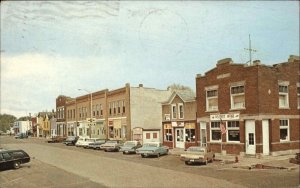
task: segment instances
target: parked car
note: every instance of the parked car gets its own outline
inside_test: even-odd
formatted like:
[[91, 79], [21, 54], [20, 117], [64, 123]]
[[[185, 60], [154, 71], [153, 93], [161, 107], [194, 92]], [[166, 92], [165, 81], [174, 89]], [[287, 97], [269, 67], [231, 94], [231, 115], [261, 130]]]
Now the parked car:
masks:
[[121, 146], [119, 151], [123, 152], [123, 154], [125, 154], [136, 153], [136, 149], [140, 148], [141, 147], [142, 147], [141, 143], [138, 141], [126, 141], [123, 146]]
[[99, 149], [102, 149], [99, 147], [107, 141], [105, 139], [101, 139], [101, 140], [96, 141], [92, 143], [89, 143], [89, 144], [88, 148], [97, 149], [101, 150]]
[[57, 143], [64, 142], [66, 139], [66, 137], [60, 136], [54, 136], [50, 137], [47, 141], [49, 143]]
[[165, 146], [162, 145], [162, 143], [156, 142], [150, 142], [143, 144], [144, 145], [140, 148], [136, 149], [136, 153], [141, 155], [143, 158], [149, 156], [155, 156], [159, 157], [159, 156], [168, 154], [169, 148]]
[[101, 149], [105, 151], [105, 152], [110, 151], [119, 151], [121, 146], [123, 145], [123, 142], [119, 140], [108, 140], [106, 143], [101, 145], [100, 148]]
[[76, 143], [75, 144], [76, 147], [83, 147], [84, 146], [87, 139], [90, 139], [86, 137], [79, 137]]
[[30, 157], [25, 151], [21, 150], [0, 150], [0, 169], [12, 168], [16, 169], [20, 168], [20, 165], [26, 163], [30, 162]]
[[184, 153], [180, 155], [180, 159], [185, 162], [186, 165], [193, 163], [203, 163], [207, 165], [208, 163], [213, 161], [215, 156], [213, 152], [209, 151], [208, 150], [206, 147], [202, 147], [192, 146], [193, 147], [189, 147]]
[[104, 139], [96, 138], [88, 138], [85, 142], [84, 141], [82, 145], [85, 149], [90, 148], [91, 148], [90, 145], [91, 144], [102, 140]]
[[71, 145], [75, 145], [79, 137], [77, 136], [68, 136], [64, 142], [63, 143], [68, 146]]
[[21, 139], [28, 138], [28, 135], [24, 133], [18, 133], [13, 137], [16, 139]]

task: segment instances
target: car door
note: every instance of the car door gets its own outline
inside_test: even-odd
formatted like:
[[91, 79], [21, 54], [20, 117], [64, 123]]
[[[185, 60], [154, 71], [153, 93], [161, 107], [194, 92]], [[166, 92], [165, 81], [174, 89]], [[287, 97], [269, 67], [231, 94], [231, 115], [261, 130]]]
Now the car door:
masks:
[[13, 157], [8, 153], [2, 153], [4, 163], [4, 167], [8, 167], [13, 165]]

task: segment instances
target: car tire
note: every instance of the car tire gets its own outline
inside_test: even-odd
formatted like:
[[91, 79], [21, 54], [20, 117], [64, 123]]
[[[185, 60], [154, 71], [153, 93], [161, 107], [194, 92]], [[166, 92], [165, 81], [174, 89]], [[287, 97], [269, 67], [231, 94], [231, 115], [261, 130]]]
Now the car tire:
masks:
[[190, 164], [189, 161], [185, 161], [185, 164], [188, 165]]
[[124, 156], [126, 154], [124, 150], [123, 152]]
[[205, 164], [206, 166], [208, 163], [208, 159], [206, 157]]
[[146, 156], [143, 154], [141, 154], [141, 157], [144, 158]]
[[158, 153], [157, 156], [158, 159], [160, 157], [160, 153]]
[[13, 164], [13, 168], [15, 169], [19, 169], [20, 167], [20, 162], [19, 161], [15, 161]]
[[103, 150], [106, 152], [107, 152], [107, 150]]

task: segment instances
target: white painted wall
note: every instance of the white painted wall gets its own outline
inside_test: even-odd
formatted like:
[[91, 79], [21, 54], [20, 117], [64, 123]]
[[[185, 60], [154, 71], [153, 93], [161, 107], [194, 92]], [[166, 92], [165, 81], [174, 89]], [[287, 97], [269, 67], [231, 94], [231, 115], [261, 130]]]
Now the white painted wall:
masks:
[[[162, 107], [161, 103], [167, 101], [168, 99], [171, 95], [171, 91], [167, 90], [160, 90], [152, 88], [136, 87], [131, 87], [130, 90], [130, 99], [131, 121], [131, 129], [138, 127], [140, 127], [144, 129], [161, 129], [162, 127]], [[161, 138], [161, 132], [159, 135], [160, 135]]]

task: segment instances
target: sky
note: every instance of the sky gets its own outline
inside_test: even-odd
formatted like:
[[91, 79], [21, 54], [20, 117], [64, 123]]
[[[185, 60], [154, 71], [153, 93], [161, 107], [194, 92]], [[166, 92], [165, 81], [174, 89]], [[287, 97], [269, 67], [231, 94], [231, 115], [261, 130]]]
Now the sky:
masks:
[[55, 108], [55, 99], [60, 95], [75, 97], [88, 94], [84, 91], [93, 92], [106, 89], [112, 90], [124, 87], [127, 82], [133, 87], [142, 84], [146, 87], [161, 89], [165, 89], [174, 83], [190, 87], [195, 91], [195, 78], [197, 74], [204, 74], [215, 67], [218, 60], [230, 57], [236, 63], [247, 63], [249, 59], [249, 52], [244, 49], [249, 47], [249, 36], [250, 34], [252, 48], [258, 51], [252, 54], [253, 60], [258, 59], [264, 64], [270, 65], [287, 61], [289, 55], [299, 55], [299, 2], [295, 1], [111, 1], [3, 1], [1, 6], [1, 71], [0, 114], [10, 114], [20, 117], [44, 111], [50, 111]]

